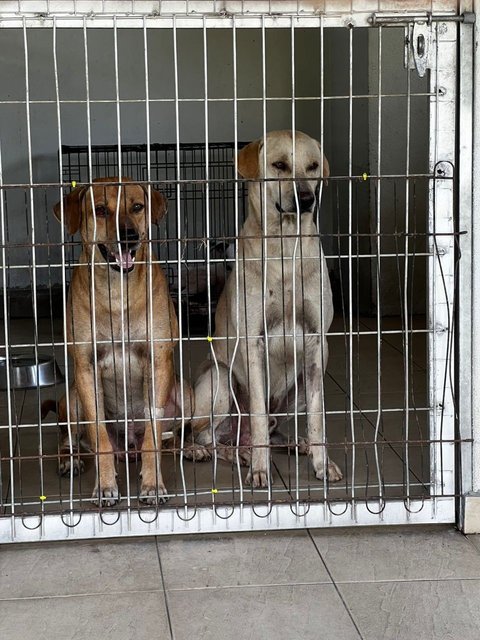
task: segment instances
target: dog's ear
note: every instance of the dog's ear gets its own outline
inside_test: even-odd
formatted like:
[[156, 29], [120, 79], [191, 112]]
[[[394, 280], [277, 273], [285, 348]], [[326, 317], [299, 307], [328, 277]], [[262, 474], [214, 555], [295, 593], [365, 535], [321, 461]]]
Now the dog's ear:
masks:
[[324, 178], [325, 184], [329, 184], [327, 179], [330, 175], [330, 170], [329, 163], [324, 153], [320, 144], [317, 140], [317, 144], [322, 155], [323, 159], [323, 170], [322, 177]]
[[[152, 223], [159, 224], [167, 212], [168, 206], [168, 202], [166, 197], [160, 192], [152, 188], [150, 189], [151, 201], [151, 217]], [[143, 187], [145, 192], [145, 205], [148, 211], [148, 189], [145, 187]]]
[[330, 175], [330, 170], [329, 163], [325, 155], [323, 155], [323, 179], [324, 177], [326, 184], [328, 181], [326, 180]]
[[[69, 234], [73, 235], [80, 229], [82, 212], [81, 210], [83, 197], [88, 188], [84, 186], [78, 186], [63, 199], [63, 204], [64, 224]], [[54, 214], [58, 221], [61, 222], [61, 202], [58, 202], [54, 207]]]
[[237, 158], [238, 160], [238, 172], [243, 178], [250, 179], [256, 179], [259, 175], [259, 157], [260, 151], [263, 146], [263, 141], [260, 139], [250, 143], [239, 151]]

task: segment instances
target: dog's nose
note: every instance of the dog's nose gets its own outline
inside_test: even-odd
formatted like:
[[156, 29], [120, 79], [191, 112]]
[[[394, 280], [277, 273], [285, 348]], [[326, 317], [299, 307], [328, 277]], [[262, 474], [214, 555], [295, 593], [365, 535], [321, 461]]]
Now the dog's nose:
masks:
[[315, 201], [315, 195], [310, 191], [300, 191], [298, 195], [300, 208], [301, 213], [310, 211]]
[[136, 229], [129, 227], [120, 227], [120, 242], [128, 245], [129, 244], [133, 245], [137, 243], [139, 239], [139, 235]]

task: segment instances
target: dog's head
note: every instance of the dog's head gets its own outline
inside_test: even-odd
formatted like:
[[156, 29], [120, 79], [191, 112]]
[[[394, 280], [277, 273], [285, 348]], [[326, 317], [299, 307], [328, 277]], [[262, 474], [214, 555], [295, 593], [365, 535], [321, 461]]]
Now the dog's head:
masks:
[[[97, 262], [103, 262], [115, 271], [127, 273], [134, 269], [136, 253], [147, 238], [150, 215], [152, 223], [158, 223], [167, 212], [167, 201], [164, 195], [152, 188], [149, 193], [147, 187], [133, 183], [129, 178], [112, 177], [96, 179], [92, 187], [86, 186], [77, 187], [63, 199], [63, 220], [67, 230], [72, 235], [80, 230], [85, 251]], [[58, 202], [54, 208], [55, 217], [61, 222], [62, 216], [62, 203]]]
[[242, 177], [256, 182], [250, 183], [249, 196], [257, 201], [256, 211], [263, 211], [263, 189], [266, 189], [267, 214], [280, 216], [312, 213], [316, 207], [319, 181], [329, 176], [329, 166], [318, 141], [299, 131], [295, 131], [295, 158], [293, 152], [293, 138], [291, 130], [269, 132], [265, 139], [259, 139], [247, 145], [238, 153], [238, 171]]

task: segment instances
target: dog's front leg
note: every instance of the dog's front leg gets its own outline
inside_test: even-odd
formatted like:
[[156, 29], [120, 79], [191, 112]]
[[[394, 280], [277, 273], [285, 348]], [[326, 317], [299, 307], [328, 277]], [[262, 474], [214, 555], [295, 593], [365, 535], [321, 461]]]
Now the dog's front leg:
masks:
[[101, 505], [112, 506], [119, 500], [119, 493], [116, 478], [114, 454], [105, 423], [103, 389], [100, 379], [100, 370], [97, 374], [97, 382], [95, 386], [95, 378], [90, 356], [86, 354], [81, 355], [75, 354], [75, 381], [78, 397], [81, 404], [86, 425], [87, 436], [91, 450], [95, 453], [97, 473], [93, 499]]
[[[146, 420], [145, 435], [142, 447], [142, 479], [140, 499], [149, 504], [154, 505], [158, 502], [164, 502], [167, 491], [163, 481], [161, 469], [162, 425], [162, 419], [165, 415], [165, 410], [174, 381], [173, 353], [169, 347], [155, 345], [154, 357], [154, 378], [153, 382], [150, 357], [145, 359], [144, 384], [145, 416]], [[155, 388], [155, 394], [151, 391]]]
[[265, 369], [266, 365], [264, 355], [263, 340], [256, 339], [249, 341], [247, 354], [246, 344], [241, 350], [248, 382], [249, 403], [250, 409], [251, 439], [252, 446], [251, 467], [246, 479], [246, 482], [254, 487], [268, 487], [270, 474], [269, 439], [269, 422], [267, 412], [267, 400], [265, 390]]
[[308, 449], [317, 478], [323, 480], [327, 477], [329, 481], [335, 482], [341, 480], [343, 476], [341, 470], [333, 461], [328, 458], [325, 447], [324, 420], [323, 393], [324, 371], [328, 358], [328, 347], [326, 341], [322, 344], [322, 339], [318, 336], [311, 339], [311, 343], [306, 345], [305, 354], [306, 402], [308, 436]]

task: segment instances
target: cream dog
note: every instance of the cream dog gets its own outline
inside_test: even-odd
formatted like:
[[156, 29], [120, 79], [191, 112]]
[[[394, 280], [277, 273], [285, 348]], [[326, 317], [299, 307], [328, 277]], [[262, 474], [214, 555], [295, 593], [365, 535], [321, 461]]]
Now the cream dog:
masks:
[[[203, 367], [194, 389], [196, 419], [192, 423], [196, 441], [207, 449], [212, 445], [213, 433], [237, 433], [238, 407], [242, 415], [239, 444], [251, 449], [250, 470], [246, 480], [256, 487], [268, 486], [270, 430], [276, 426], [275, 414], [290, 411], [295, 400], [294, 388], [297, 381], [297, 409], [307, 413], [307, 443], [297, 443], [309, 452], [317, 478], [338, 481], [343, 477], [339, 467], [327, 457], [324, 444], [323, 413], [323, 379], [328, 357], [328, 346], [325, 334], [334, 318], [330, 281], [315, 219], [320, 182], [329, 175], [329, 167], [318, 142], [302, 132], [275, 131], [243, 148], [238, 154], [238, 170], [241, 176], [249, 180], [248, 215], [240, 234], [236, 264], [227, 281], [216, 310], [213, 346], [217, 363], [210, 359]], [[213, 424], [209, 418], [215, 396]]]

